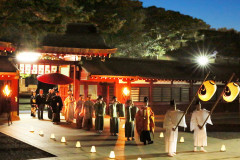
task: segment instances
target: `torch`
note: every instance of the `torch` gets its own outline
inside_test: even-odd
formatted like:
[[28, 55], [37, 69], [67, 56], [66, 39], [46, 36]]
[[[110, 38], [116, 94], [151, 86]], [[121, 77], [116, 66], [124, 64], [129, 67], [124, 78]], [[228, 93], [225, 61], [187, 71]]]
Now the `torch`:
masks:
[[6, 106], [8, 107], [7, 113], [8, 119], [8, 125], [10, 125], [10, 121], [12, 125], [11, 112], [11, 104], [10, 106], [11, 100], [11, 91], [8, 85], [5, 85], [4, 90], [3, 88], [3, 93], [5, 97], [6, 102]]

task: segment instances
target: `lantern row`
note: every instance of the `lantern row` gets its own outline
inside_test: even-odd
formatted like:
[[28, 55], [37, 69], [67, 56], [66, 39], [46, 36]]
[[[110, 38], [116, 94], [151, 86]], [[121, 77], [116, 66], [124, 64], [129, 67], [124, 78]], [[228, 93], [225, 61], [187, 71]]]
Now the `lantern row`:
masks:
[[20, 73], [21, 74], [41, 74], [56, 73], [57, 71], [57, 66], [53, 65], [44, 65], [28, 64], [21, 64], [19, 65]]
[[[203, 82], [203, 84], [199, 90], [198, 92], [198, 96], [200, 100], [204, 101], [208, 101], [212, 98], [215, 93], [217, 89], [217, 87], [215, 81], [211, 80], [206, 80], [208, 81]], [[228, 83], [224, 91], [223, 98], [226, 102], [231, 102], [235, 100], [239, 93], [240, 89], [239, 85], [238, 84], [234, 82], [229, 82], [231, 83]]]

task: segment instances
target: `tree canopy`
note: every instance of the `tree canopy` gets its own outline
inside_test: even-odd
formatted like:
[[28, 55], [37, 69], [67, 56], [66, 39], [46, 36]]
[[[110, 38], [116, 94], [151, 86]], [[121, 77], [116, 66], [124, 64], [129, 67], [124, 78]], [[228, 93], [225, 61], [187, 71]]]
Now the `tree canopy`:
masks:
[[175, 50], [182, 46], [186, 45], [190, 41], [197, 41], [202, 39], [202, 35], [198, 34], [198, 30], [203, 29], [208, 29], [211, 27], [203, 21], [186, 15], [183, 15], [178, 12], [168, 11], [163, 8], [152, 7], [146, 8], [143, 7], [141, 2], [137, 0], [56, 0], [52, 1], [46, 0], [2, 0], [0, 3], [0, 19], [1, 25], [0, 32], [0, 36], [4, 39], [11, 41], [18, 45], [25, 44], [30, 44], [33, 46], [37, 46], [42, 37], [51, 32], [60, 33], [64, 31], [67, 24], [74, 22], [78, 23], [83, 22], [92, 23], [98, 26], [99, 30], [103, 35], [108, 45], [118, 48], [118, 51], [115, 56], [136, 57], [154, 57], [163, 55], [169, 51]]

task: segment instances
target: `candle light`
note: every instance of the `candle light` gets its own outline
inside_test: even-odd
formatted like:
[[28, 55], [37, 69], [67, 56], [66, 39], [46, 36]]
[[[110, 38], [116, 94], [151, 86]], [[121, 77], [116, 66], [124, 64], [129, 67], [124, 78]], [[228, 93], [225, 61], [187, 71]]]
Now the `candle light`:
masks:
[[115, 159], [115, 155], [114, 151], [111, 151], [109, 157], [111, 159]]
[[92, 145], [90, 153], [91, 152], [92, 153], [96, 153], [96, 149], [94, 145], [93, 147]]
[[66, 141], [65, 137], [62, 137], [61, 139], [61, 143], [66, 143]]
[[80, 141], [77, 141], [76, 144], [76, 148], [81, 148], [81, 146]]
[[181, 137], [180, 139], [180, 143], [184, 143], [184, 137]]
[[55, 139], [55, 135], [52, 133], [50, 137], [50, 139], [56, 140]]
[[42, 130], [39, 132], [40, 137], [41, 136], [44, 136], [44, 134]]
[[162, 133], [161, 131], [159, 137], [162, 138], [164, 137], [163, 131]]
[[225, 145], [222, 145], [220, 150], [221, 152], [225, 152], [226, 150], [226, 149]]
[[35, 128], [31, 127], [30, 132], [33, 133], [34, 133], [34, 129]]

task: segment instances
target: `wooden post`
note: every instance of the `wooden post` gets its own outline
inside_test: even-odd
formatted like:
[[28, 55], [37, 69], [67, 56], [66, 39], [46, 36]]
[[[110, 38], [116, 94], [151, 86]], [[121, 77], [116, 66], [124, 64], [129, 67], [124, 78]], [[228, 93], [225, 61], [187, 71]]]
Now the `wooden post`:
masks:
[[208, 119], [212, 114], [217, 105], [222, 97], [224, 93], [226, 86], [227, 88], [228, 83], [230, 83], [234, 77], [235, 75], [235, 73], [233, 73], [231, 77], [229, 79], [222, 91], [217, 100], [213, 106], [208, 116], [202, 125], [201, 128], [205, 125]]
[[198, 90], [195, 95], [192, 99], [192, 101], [190, 103], [182, 116], [176, 126], [175, 129], [176, 131], [176, 129], [179, 125], [181, 121], [188, 111], [196, 97], [197, 97], [198, 93], [198, 92], [202, 86], [204, 81], [206, 81], [206, 80], [208, 77], [210, 73], [209, 71], [208, 73], [204, 79]]

